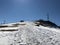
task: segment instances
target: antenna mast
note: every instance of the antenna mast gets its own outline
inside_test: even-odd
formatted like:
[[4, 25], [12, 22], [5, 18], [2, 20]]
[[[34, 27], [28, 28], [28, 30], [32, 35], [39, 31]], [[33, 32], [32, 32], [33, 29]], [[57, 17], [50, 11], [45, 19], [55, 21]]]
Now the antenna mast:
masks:
[[47, 21], [49, 21], [49, 13], [47, 13]]
[[3, 24], [7, 23], [6, 22], [6, 20], [3, 20]]

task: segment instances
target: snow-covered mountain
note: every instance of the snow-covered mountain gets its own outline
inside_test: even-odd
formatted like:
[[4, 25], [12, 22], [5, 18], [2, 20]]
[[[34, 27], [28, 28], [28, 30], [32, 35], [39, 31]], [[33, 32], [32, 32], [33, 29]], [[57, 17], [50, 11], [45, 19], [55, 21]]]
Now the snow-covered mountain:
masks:
[[[16, 22], [18, 23], [13, 23], [0, 25], [0, 45], [60, 45], [60, 29], [56, 28], [45, 27], [40, 25], [41, 26], [34, 26], [37, 25], [33, 22]], [[13, 30], [13, 31], [12, 32], [12, 30]]]

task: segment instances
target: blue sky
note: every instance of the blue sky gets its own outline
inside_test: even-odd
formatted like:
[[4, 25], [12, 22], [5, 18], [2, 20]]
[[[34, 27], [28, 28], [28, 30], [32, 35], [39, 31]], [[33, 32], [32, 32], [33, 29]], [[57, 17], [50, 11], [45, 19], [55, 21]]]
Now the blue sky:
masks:
[[0, 0], [0, 23], [2, 23], [4, 19], [5, 21], [6, 19], [6, 23], [16, 22], [21, 20], [25, 20], [29, 21], [33, 20], [42, 19], [47, 20], [47, 15], [46, 17], [47, 13], [49, 13], [50, 19], [50, 21], [54, 22], [58, 25], [60, 25], [60, 0]]

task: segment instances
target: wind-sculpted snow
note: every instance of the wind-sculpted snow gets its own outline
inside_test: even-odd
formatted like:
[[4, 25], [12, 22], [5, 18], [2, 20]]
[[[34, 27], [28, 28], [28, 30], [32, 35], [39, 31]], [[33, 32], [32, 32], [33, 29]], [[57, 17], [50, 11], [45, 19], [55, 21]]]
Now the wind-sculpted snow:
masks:
[[26, 24], [28, 25], [21, 26], [23, 25], [17, 26], [19, 27], [17, 31], [9, 32], [2, 32], [1, 30], [0, 35], [0, 45], [60, 45], [60, 30], [58, 29], [51, 28], [40, 26], [39, 27], [37, 26]]

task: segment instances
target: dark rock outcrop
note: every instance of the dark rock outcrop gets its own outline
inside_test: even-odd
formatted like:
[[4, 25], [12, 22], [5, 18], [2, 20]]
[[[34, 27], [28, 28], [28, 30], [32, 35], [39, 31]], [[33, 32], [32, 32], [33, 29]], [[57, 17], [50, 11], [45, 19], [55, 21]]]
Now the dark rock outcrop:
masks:
[[36, 26], [43, 25], [41, 26], [46, 26], [58, 28], [58, 26], [54, 23], [50, 21], [40, 20], [36, 20], [35, 22]]

